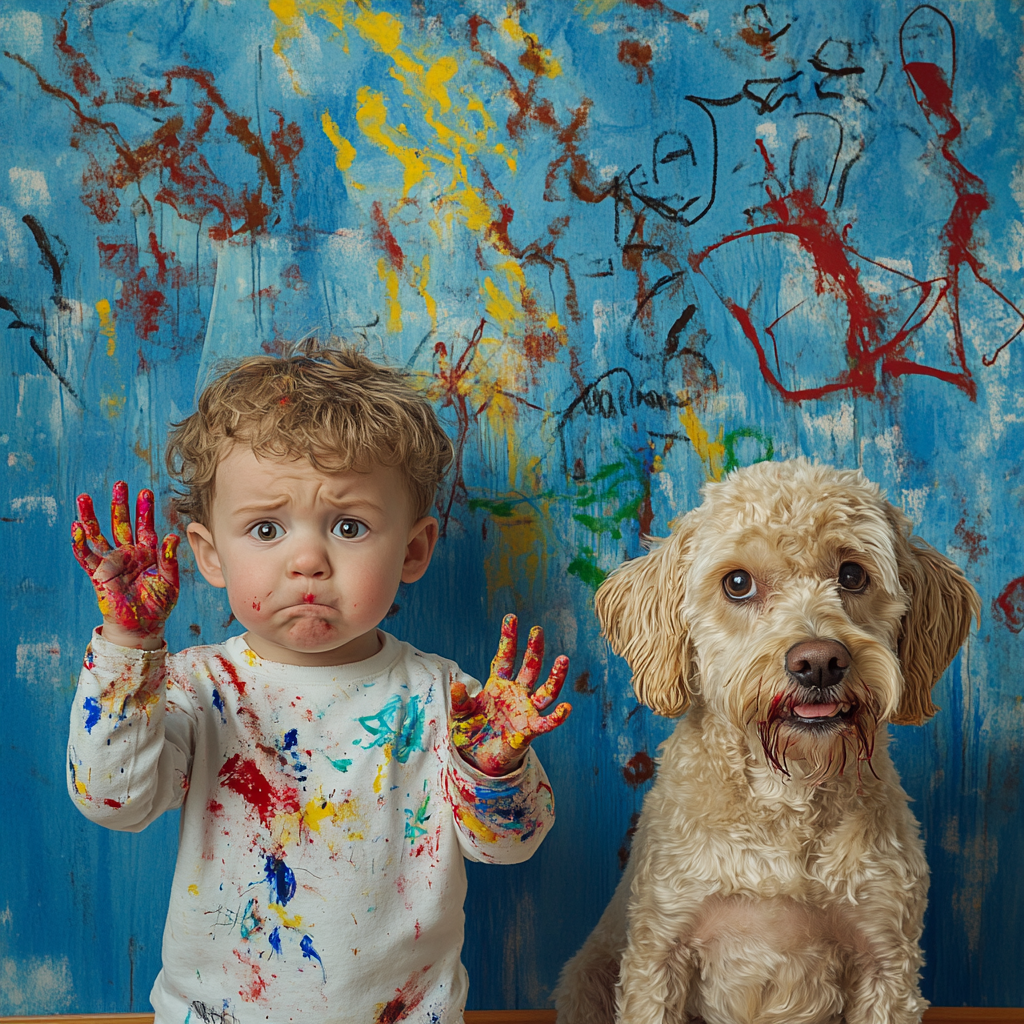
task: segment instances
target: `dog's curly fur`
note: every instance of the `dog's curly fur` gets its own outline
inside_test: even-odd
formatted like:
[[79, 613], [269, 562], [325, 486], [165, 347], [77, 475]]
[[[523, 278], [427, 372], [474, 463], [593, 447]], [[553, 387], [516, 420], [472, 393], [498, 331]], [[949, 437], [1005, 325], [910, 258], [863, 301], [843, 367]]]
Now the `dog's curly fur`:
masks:
[[[555, 995], [559, 1024], [837, 1024], [913, 1024], [927, 1006], [919, 991], [920, 945], [929, 874], [918, 829], [888, 751], [887, 723], [920, 724], [937, 712], [930, 691], [962, 644], [981, 603], [958, 567], [911, 533], [911, 522], [859, 471], [839, 470], [802, 460], [752, 465], [706, 487], [703, 504], [676, 521], [668, 538], [654, 540], [649, 554], [621, 565], [599, 588], [595, 605], [605, 636], [631, 666], [636, 697], [662, 715], [685, 716], [660, 750], [658, 777], [646, 799], [629, 865], [608, 908], [580, 951], [564, 968]], [[786, 661], [791, 651], [822, 642], [843, 645], [848, 666], [833, 662], [814, 688]], [[737, 591], [750, 580], [752, 593], [731, 597], [724, 584], [739, 571]]]

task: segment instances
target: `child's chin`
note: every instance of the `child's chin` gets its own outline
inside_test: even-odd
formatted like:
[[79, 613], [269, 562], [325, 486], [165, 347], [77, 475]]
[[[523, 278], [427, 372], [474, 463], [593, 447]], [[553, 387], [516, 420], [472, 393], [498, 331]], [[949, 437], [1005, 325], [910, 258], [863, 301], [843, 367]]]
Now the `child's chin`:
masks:
[[293, 623], [288, 630], [288, 645], [297, 650], [310, 651], [315, 651], [327, 649], [338, 646], [341, 638], [339, 631], [335, 626], [319, 618], [304, 618]]

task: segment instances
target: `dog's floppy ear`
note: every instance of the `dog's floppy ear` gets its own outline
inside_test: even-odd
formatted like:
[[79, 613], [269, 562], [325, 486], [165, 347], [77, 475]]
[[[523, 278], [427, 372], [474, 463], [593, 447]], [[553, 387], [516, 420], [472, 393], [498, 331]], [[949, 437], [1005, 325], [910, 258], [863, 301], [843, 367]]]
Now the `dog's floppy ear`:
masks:
[[696, 523], [691, 514], [675, 523], [669, 538], [652, 538], [652, 548], [648, 554], [623, 563], [600, 585], [595, 597], [595, 607], [602, 630], [613, 650], [627, 661], [633, 672], [632, 684], [638, 699], [660, 715], [679, 716], [688, 709], [695, 666], [689, 635], [681, 610], [690, 555], [689, 547]]
[[898, 509], [890, 508], [889, 518], [894, 531], [900, 584], [910, 597], [910, 606], [902, 621], [898, 649], [905, 685], [901, 701], [892, 721], [897, 724], [921, 724], [940, 710], [931, 700], [932, 688], [952, 661], [968, 634], [972, 618], [980, 619], [980, 599], [974, 587], [968, 582], [960, 568], [920, 538], [910, 536], [910, 522]]

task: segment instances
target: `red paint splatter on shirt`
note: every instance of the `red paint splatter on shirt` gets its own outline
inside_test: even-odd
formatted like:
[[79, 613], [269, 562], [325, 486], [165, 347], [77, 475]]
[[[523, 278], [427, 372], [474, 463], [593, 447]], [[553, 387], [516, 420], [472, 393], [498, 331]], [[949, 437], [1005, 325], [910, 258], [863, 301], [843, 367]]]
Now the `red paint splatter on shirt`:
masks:
[[217, 655], [216, 659], [220, 665], [226, 677], [226, 681], [230, 683], [236, 690], [240, 696], [245, 695], [246, 685], [245, 681], [240, 678], [234, 665], [221, 655]]
[[[420, 986], [422, 980], [417, 974], [413, 974], [401, 989], [396, 990], [396, 996], [390, 1001], [381, 1007], [374, 1019], [374, 1024], [396, 1024], [400, 1021], [407, 1019], [409, 1014], [417, 1008], [422, 1001], [425, 993]], [[426, 965], [419, 974], [423, 974], [429, 971], [433, 965]]]
[[263, 825], [269, 829], [277, 813], [297, 813], [300, 808], [297, 790], [291, 787], [275, 788], [252, 760], [243, 760], [239, 754], [233, 754], [218, 772], [218, 777], [223, 780], [221, 784], [241, 796], [246, 803], [256, 810]]

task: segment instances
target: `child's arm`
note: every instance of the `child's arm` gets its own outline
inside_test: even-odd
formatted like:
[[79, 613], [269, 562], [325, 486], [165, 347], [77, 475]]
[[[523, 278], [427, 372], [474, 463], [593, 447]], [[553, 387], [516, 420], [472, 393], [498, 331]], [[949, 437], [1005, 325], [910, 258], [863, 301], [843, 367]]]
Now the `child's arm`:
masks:
[[537, 688], [543, 660], [544, 642], [541, 627], [532, 628], [520, 672], [513, 678], [517, 644], [517, 621], [514, 615], [504, 617], [501, 638], [486, 686], [472, 697], [463, 682], [453, 681], [451, 689], [451, 741], [459, 756], [450, 773], [449, 798], [456, 819], [464, 852], [473, 858], [513, 864], [529, 858], [554, 821], [553, 794], [541, 764], [529, 747], [533, 739], [562, 725], [572, 709], [568, 703], [560, 703], [550, 715], [540, 714], [557, 699], [568, 669], [568, 657], [558, 656], [545, 683]]
[[103, 619], [103, 630], [97, 630], [87, 650], [72, 711], [68, 753], [68, 788], [79, 809], [94, 821], [116, 829], [138, 831], [169, 807], [180, 805], [186, 788], [189, 758], [187, 736], [168, 736], [183, 729], [165, 729], [166, 691], [164, 624], [176, 601], [179, 587], [176, 551], [179, 538], [169, 534], [157, 550], [152, 491], [142, 490], [137, 497], [135, 542], [132, 537], [126, 483], [119, 481], [114, 485], [111, 514], [114, 548], [103, 537], [88, 494], [78, 496], [79, 519], [72, 526], [72, 551], [93, 582]]

